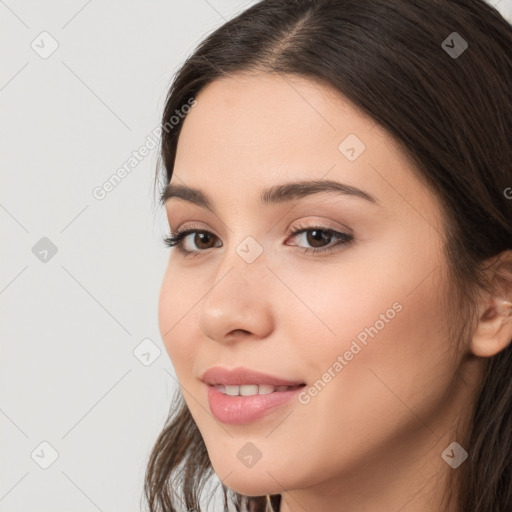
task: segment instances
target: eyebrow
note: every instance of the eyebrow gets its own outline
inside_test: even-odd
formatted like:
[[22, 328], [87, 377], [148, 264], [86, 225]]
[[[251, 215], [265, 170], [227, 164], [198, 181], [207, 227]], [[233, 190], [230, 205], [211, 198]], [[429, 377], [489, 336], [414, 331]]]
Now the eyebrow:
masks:
[[[357, 197], [378, 205], [381, 203], [368, 193], [358, 188], [336, 181], [320, 179], [307, 181], [291, 182], [273, 186], [263, 190], [260, 196], [260, 202], [261, 206], [282, 203], [295, 199], [303, 198], [314, 194], [323, 193], [333, 193]], [[170, 198], [178, 198], [207, 209], [215, 213], [213, 202], [209, 196], [200, 190], [186, 185], [174, 184], [169, 183], [164, 190], [161, 196], [160, 203], [165, 204]]]

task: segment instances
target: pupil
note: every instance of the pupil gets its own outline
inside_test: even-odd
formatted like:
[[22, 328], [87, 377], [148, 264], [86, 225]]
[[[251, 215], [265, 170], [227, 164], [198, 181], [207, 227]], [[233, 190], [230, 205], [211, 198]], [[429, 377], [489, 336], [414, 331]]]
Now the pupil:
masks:
[[194, 241], [199, 248], [200, 246], [201, 245], [197, 243], [197, 239], [198, 237], [200, 241], [203, 242], [209, 238], [209, 235], [206, 233], [196, 233], [196, 240]]
[[330, 240], [331, 235], [327, 234], [326, 237], [322, 236], [323, 231], [321, 230], [310, 230], [311, 235], [317, 234], [317, 236], [312, 236], [313, 243], [311, 243], [310, 236], [309, 234], [308, 235], [308, 243], [314, 247], [317, 242], [321, 242], [320, 243], [326, 239], [328, 239], [327, 242], [331, 241]]

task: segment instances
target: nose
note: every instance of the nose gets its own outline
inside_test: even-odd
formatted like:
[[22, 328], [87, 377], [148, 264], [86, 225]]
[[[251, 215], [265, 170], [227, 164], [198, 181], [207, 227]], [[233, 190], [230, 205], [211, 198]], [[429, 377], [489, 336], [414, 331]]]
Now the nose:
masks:
[[257, 339], [266, 337], [272, 332], [274, 320], [272, 312], [272, 274], [266, 265], [266, 260], [263, 253], [255, 261], [248, 263], [233, 249], [222, 260], [208, 285], [209, 289], [201, 302], [199, 318], [199, 327], [205, 336], [220, 343], [233, 343], [241, 339], [253, 338]]

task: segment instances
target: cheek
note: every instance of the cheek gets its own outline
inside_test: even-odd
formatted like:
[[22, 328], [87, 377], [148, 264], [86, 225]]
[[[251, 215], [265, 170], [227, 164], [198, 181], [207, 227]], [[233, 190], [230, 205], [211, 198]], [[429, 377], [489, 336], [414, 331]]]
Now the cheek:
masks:
[[[309, 386], [301, 404], [294, 413], [295, 427], [287, 433], [287, 441], [298, 446], [314, 429], [318, 440], [312, 455], [308, 455], [311, 465], [317, 465], [326, 474], [338, 471], [341, 466], [348, 468], [360, 462], [361, 454], [372, 454], [387, 446], [392, 448], [400, 445], [407, 435], [423, 429], [423, 422], [428, 425], [440, 409], [455, 369], [453, 362], [446, 354], [446, 337], [440, 326], [443, 312], [434, 286], [430, 283], [416, 293], [408, 293], [413, 289], [406, 280], [402, 280], [402, 290], [383, 286], [360, 292], [356, 301], [345, 286], [324, 283], [324, 289], [332, 292], [330, 302], [313, 293], [308, 295], [304, 286], [302, 299], [314, 310], [322, 312], [322, 320], [336, 332], [335, 337], [311, 314], [303, 324], [294, 326], [301, 346], [295, 350], [301, 357]], [[354, 284], [346, 279], [345, 285]]]
[[[365, 403], [371, 409], [379, 408], [384, 416], [394, 411], [398, 418], [408, 413], [400, 399], [410, 406], [427, 407], [441, 398], [449, 385], [455, 369], [455, 362], [449, 357], [450, 341], [446, 335], [445, 315], [440, 294], [446, 276], [441, 275], [442, 261], [441, 253], [417, 255], [404, 259], [404, 250], [401, 258], [398, 244], [389, 244], [390, 252], [379, 252], [379, 258], [345, 258], [343, 265], [332, 266], [329, 272], [320, 266], [316, 269], [311, 266], [306, 274], [297, 268], [282, 268], [283, 279], [301, 300], [287, 317], [296, 335], [295, 352], [300, 354], [309, 383], [318, 383], [312, 393], [322, 394], [323, 398], [310, 398], [324, 404], [344, 403], [356, 416], [365, 415], [359, 409]], [[440, 263], [437, 272], [430, 274], [436, 261]], [[342, 414], [340, 422], [346, 421]]]
[[[169, 264], [163, 279], [160, 291], [158, 307], [158, 321], [161, 338], [177, 375], [181, 379], [181, 368], [189, 368], [195, 357], [194, 345], [189, 339], [191, 322], [196, 322], [197, 309], [193, 307], [200, 297], [185, 281], [175, 269]], [[185, 373], [183, 377], [188, 377]]]

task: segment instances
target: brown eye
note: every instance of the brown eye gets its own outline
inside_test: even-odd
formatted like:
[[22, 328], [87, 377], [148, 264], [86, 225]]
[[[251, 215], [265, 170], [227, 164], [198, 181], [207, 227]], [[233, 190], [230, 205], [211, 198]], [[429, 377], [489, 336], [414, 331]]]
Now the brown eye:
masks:
[[[300, 227], [288, 235], [292, 238], [302, 236], [309, 247], [297, 246], [303, 248], [303, 253], [330, 253], [351, 245], [355, 240], [353, 235], [318, 226], [306, 227]], [[208, 231], [192, 227], [172, 234], [163, 240], [165, 244], [170, 247], [175, 247], [184, 255], [196, 255], [209, 249], [222, 246], [221, 243], [215, 244], [216, 240], [220, 241], [217, 236]], [[188, 248], [187, 243], [192, 246]]]
[[[218, 237], [207, 231], [193, 228], [189, 228], [182, 231], [179, 231], [163, 239], [165, 245], [172, 247], [176, 246], [176, 248], [183, 254], [196, 254], [211, 248], [215, 246], [210, 244]], [[190, 248], [186, 246], [189, 241], [189, 236], [192, 243], [189, 244], [194, 246]], [[195, 235], [192, 238], [191, 235]]]
[[[353, 235], [337, 231], [332, 229], [319, 226], [312, 226], [306, 227], [302, 226], [298, 226], [295, 231], [291, 232], [289, 235], [292, 239], [295, 238], [302, 242], [302, 244], [297, 244], [298, 247], [302, 247], [304, 253], [328, 253], [337, 251], [352, 244], [355, 240]], [[304, 248], [304, 242], [306, 245]]]
[[211, 247], [214, 247], [209, 245], [213, 239], [215, 235], [212, 235], [211, 233], [204, 231], [206, 232], [195, 232], [195, 236], [193, 238], [193, 242], [196, 247], [200, 249], [207, 249]]
[[325, 230], [313, 229], [306, 231], [307, 235], [306, 237], [307, 243], [314, 247], [322, 247], [326, 244], [329, 244], [332, 238], [332, 234]]

